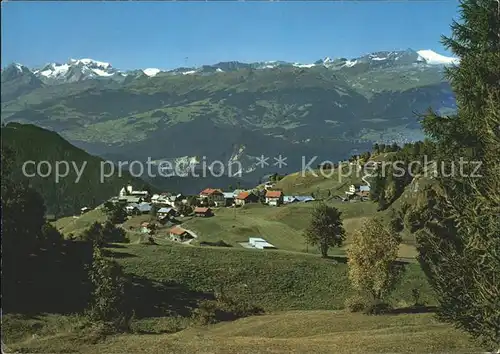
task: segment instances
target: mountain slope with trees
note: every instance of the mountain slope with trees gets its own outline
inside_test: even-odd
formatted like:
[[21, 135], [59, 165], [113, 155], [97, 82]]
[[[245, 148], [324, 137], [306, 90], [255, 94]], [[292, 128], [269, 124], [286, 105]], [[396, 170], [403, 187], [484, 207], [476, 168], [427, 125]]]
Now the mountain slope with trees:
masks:
[[[101, 164], [104, 160], [75, 147], [55, 133], [30, 124], [9, 123], [1, 128], [2, 144], [2, 151], [9, 151], [13, 158], [12, 167], [8, 174], [11, 179], [15, 181], [27, 180], [30, 186], [43, 197], [47, 213], [59, 217], [79, 212], [81, 208], [86, 206], [95, 207], [113, 196], [118, 195], [119, 190], [125, 185], [130, 183], [137, 188], [141, 188], [147, 184], [143, 180], [133, 177], [125, 170], [120, 177], [117, 168], [112, 176], [103, 179], [101, 184]], [[51, 167], [52, 173], [46, 177], [40, 176], [36, 171], [34, 164], [27, 165], [26, 172], [35, 176], [31, 177], [25, 177], [22, 168], [24, 163], [29, 160], [36, 162], [46, 161]], [[67, 175], [56, 181], [55, 172], [55, 166], [58, 161], [65, 161], [71, 164]], [[79, 180], [74, 168], [75, 164], [80, 172], [83, 166], [83, 172]], [[40, 170], [44, 176], [49, 170], [46, 164]], [[60, 173], [64, 174], [67, 170], [61, 164]], [[103, 172], [108, 173], [108, 166]]]

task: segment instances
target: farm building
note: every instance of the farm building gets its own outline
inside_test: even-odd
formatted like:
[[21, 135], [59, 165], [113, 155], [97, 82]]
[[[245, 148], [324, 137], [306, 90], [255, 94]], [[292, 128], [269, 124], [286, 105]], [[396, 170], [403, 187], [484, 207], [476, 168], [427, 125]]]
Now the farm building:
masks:
[[124, 202], [128, 204], [132, 204], [133, 203], [137, 204], [142, 202], [143, 201], [143, 197], [137, 196], [125, 195], [127, 196], [120, 196], [118, 200], [120, 202]]
[[273, 206], [278, 206], [282, 204], [283, 202], [283, 195], [282, 191], [274, 191], [268, 190], [265, 195], [266, 201], [267, 204]]
[[224, 194], [218, 189], [207, 188], [200, 192], [200, 193], [199, 197], [201, 201], [205, 201], [206, 200], [209, 204], [211, 203], [215, 204], [216, 207], [224, 206], [226, 201], [224, 197]]
[[283, 199], [284, 204], [289, 204], [291, 203], [298, 202], [297, 198], [294, 196], [284, 196]]
[[235, 198], [235, 194], [234, 196], [233, 192], [223, 192], [224, 197], [226, 206], [230, 206], [234, 204]]
[[235, 199], [235, 204], [238, 205], [242, 206], [248, 203], [254, 203], [258, 201], [258, 197], [254, 194], [250, 192], [241, 192]]
[[173, 241], [182, 242], [193, 238], [193, 236], [186, 230], [178, 226], [174, 226], [176, 227], [171, 228], [169, 232], [170, 239]]
[[140, 213], [142, 214], [146, 214], [150, 212], [152, 207], [150, 203], [143, 202], [139, 204], [138, 204], [137, 208]]
[[172, 208], [162, 207], [164, 208], [160, 208], [157, 212], [157, 217], [160, 218], [164, 218], [173, 216], [175, 214], [175, 210]]
[[196, 207], [194, 210], [195, 217], [196, 216], [204, 217], [213, 216], [212, 211], [210, 208], [206, 207]]
[[88, 212], [93, 209], [90, 208], [88, 207], [84, 207], [79, 210], [81, 210], [81, 214], [83, 214]]
[[257, 249], [275, 249], [276, 247], [265, 240], [261, 238], [249, 238], [249, 240], [248, 244], [253, 247]]
[[133, 214], [137, 214], [139, 213], [139, 209], [138, 208], [139, 204], [135, 203], [131, 203], [125, 207], [126, 212], [130, 215]]
[[311, 196], [296, 196], [297, 201], [306, 203], [307, 202], [315, 201], [315, 198]]

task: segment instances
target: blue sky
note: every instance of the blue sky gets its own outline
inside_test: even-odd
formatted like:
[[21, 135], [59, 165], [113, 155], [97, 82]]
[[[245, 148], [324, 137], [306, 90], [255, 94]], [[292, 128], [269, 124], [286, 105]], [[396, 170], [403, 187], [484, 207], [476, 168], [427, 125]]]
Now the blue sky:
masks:
[[324, 57], [353, 57], [379, 50], [416, 49], [431, 49], [441, 54], [449, 55], [439, 42], [441, 34], [449, 35], [451, 19], [457, 17], [458, 0], [434, 1], [401, 1], [395, 2], [373, 1], [349, 2], [174, 2], [2, 2], [2, 67], [16, 61], [29, 66], [42, 65], [49, 62], [65, 62], [70, 58], [88, 58], [109, 62], [116, 68], [125, 69], [154, 67], [167, 69], [183, 66], [194, 66], [232, 60], [247, 62], [271, 60], [282, 60], [308, 63]]

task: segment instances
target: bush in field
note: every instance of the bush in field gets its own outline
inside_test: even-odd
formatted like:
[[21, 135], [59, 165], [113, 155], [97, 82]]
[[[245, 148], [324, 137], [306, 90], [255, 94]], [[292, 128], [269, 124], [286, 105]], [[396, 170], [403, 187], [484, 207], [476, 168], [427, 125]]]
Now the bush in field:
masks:
[[237, 301], [227, 296], [221, 294], [217, 294], [215, 300], [204, 300], [199, 303], [199, 307], [194, 312], [194, 318], [198, 323], [203, 325], [212, 324], [223, 321], [228, 321], [250, 316], [255, 315], [262, 314], [264, 311], [260, 308], [252, 304], [245, 301]]
[[89, 278], [93, 286], [91, 303], [87, 313], [90, 320], [95, 323], [101, 323], [111, 330], [124, 330], [128, 329], [131, 316], [127, 308], [125, 300], [125, 280], [121, 266], [117, 263], [104, 257], [99, 247], [94, 247], [93, 258], [92, 264], [89, 270]]
[[358, 229], [353, 235], [352, 242], [348, 251], [349, 278], [352, 286], [360, 296], [368, 299], [366, 305], [368, 312], [377, 313], [381, 312], [385, 308], [383, 302], [395, 287], [400, 279], [405, 267], [397, 262], [398, 249], [401, 242], [401, 238], [397, 232], [390, 226], [385, 225], [381, 219], [374, 218], [367, 221], [363, 228]]

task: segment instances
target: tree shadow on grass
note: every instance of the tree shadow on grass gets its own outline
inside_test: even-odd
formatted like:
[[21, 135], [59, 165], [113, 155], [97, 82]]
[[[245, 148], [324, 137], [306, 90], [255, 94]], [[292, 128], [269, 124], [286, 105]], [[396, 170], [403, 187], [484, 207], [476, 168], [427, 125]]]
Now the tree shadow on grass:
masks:
[[14, 269], [8, 264], [4, 264], [2, 284], [2, 305], [4, 313], [13, 312], [21, 314], [52, 313], [67, 314], [80, 312], [88, 305], [90, 290], [90, 285], [88, 280], [87, 267], [92, 263], [92, 245], [88, 243], [79, 241], [65, 241], [57, 248], [47, 251], [41, 251], [36, 256], [32, 256], [22, 262], [25, 267]]
[[122, 252], [117, 252], [107, 249], [103, 249], [103, 255], [106, 257], [111, 257], [117, 259], [129, 258], [138, 257], [135, 255], [130, 253]]
[[434, 313], [437, 311], [437, 307], [435, 306], [415, 305], [417, 306], [411, 306], [409, 307], [392, 309], [387, 312], [389, 314], [413, 314], [430, 313]]
[[329, 255], [329, 256], [322, 258], [326, 260], [330, 260], [334, 263], [339, 264], [337, 263], [343, 264], [347, 264], [348, 259], [347, 256], [338, 255], [334, 255], [334, 256]]
[[198, 307], [198, 301], [206, 299], [214, 300], [214, 296], [212, 293], [195, 291], [181, 284], [170, 282], [160, 282], [141, 277], [133, 276], [129, 276], [127, 284], [127, 296], [130, 308], [133, 310], [137, 318], [175, 316], [190, 317], [194, 309]]

